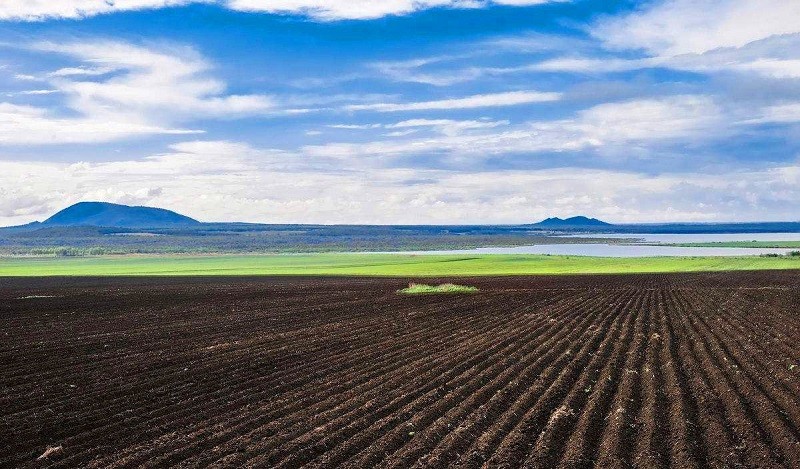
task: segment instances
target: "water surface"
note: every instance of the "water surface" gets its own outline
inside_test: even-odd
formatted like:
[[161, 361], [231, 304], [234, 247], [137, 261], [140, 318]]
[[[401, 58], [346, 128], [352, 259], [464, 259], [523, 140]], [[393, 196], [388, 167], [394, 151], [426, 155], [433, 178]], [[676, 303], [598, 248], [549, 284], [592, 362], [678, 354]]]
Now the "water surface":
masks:
[[558, 244], [506, 247], [487, 247], [471, 249], [426, 251], [407, 251], [393, 252], [392, 254], [427, 255], [496, 254], [520, 254], [563, 255], [631, 258], [638, 257], [663, 257], [667, 256], [680, 257], [700, 257], [711, 256], [715, 257], [760, 255], [765, 254], [786, 254], [793, 249], [741, 248], [720, 248], [661, 246], [633, 244]]
[[565, 235], [566, 238], [584, 238], [588, 237], [595, 238], [624, 239], [636, 239], [646, 243], [660, 243], [669, 244], [692, 243], [719, 242], [750, 241], [800, 241], [800, 233], [738, 233], [726, 234], [722, 233], [706, 234], [628, 234], [612, 233], [608, 234], [594, 233], [590, 235], [584, 234]]

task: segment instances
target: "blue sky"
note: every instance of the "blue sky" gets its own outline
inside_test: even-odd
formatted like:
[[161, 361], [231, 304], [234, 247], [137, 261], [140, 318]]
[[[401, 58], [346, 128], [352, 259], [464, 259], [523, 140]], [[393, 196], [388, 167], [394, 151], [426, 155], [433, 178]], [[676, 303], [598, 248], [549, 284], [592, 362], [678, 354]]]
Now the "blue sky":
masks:
[[316, 0], [185, 0], [49, 1], [7, 0], [0, 4], [0, 225], [37, 221], [73, 202], [95, 200], [167, 207], [203, 220], [295, 223], [521, 223], [552, 216], [590, 215], [617, 222], [800, 220], [800, 4], [794, 0], [656, 0], [650, 1], [446, 0], [328, 1]]

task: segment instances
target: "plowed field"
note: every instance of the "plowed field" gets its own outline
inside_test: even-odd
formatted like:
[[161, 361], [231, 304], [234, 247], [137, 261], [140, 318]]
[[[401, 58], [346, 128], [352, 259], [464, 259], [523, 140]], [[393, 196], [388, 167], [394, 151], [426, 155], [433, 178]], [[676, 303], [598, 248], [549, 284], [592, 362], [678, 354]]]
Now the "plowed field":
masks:
[[[800, 274], [788, 272], [485, 278], [456, 280], [482, 289], [471, 295], [402, 296], [394, 293], [408, 282], [399, 279], [340, 278], [0, 279], [0, 467], [118, 467], [122, 466], [397, 467], [800, 467]], [[49, 447], [57, 449], [37, 460]]]

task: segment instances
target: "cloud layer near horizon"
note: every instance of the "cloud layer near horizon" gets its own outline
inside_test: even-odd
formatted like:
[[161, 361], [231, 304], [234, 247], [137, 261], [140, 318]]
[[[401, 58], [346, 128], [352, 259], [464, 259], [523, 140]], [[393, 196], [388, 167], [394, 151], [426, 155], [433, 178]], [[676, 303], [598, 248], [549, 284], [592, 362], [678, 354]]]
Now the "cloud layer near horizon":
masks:
[[[429, 223], [518, 223], [522, 212], [530, 222], [558, 213], [586, 213], [617, 222], [655, 221], [732, 221], [757, 219], [766, 208], [779, 219], [793, 216], [793, 206], [800, 197], [800, 165], [784, 166], [761, 171], [720, 173], [710, 177], [683, 173], [671, 173], [653, 176], [621, 171], [562, 168], [531, 171], [496, 171], [469, 173], [435, 170], [341, 168], [333, 173], [315, 170], [328, 162], [308, 162], [280, 152], [256, 149], [241, 143], [213, 141], [189, 141], [172, 145], [169, 152], [135, 160], [98, 163], [28, 163], [0, 162], [0, 224], [47, 218], [54, 210], [82, 200], [99, 200], [138, 205], [143, 204], [167, 207], [206, 221], [248, 221], [274, 223], [342, 223], [413, 224], [423, 220]], [[720, 218], [714, 211], [726, 206], [739, 216]], [[23, 187], [14, 183], [22, 178], [27, 182]]]

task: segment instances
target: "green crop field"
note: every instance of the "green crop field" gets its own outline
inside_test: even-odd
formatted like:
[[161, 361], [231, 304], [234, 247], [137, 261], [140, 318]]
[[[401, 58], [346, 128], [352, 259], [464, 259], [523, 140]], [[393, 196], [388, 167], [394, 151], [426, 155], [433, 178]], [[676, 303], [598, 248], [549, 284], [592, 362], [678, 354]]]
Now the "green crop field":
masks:
[[71, 258], [14, 258], [0, 259], [0, 276], [133, 276], [248, 275], [356, 275], [379, 276], [451, 276], [598, 273], [627, 273], [794, 269], [800, 268], [800, 257], [663, 257], [641, 258], [608, 258], [569, 256], [523, 255], [432, 255], [428, 256], [360, 254], [304, 254], [299, 255], [207, 256], [114, 256]]

